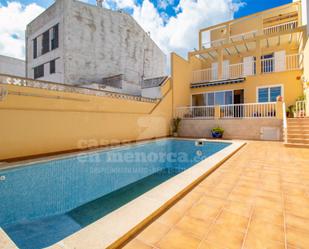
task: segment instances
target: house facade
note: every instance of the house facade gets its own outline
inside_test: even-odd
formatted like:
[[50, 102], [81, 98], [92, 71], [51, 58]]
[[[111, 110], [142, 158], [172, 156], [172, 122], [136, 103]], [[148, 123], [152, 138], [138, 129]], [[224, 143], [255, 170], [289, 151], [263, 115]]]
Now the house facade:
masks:
[[74, 85], [80, 85], [108, 90], [116, 92], [140, 95], [142, 80], [165, 75], [166, 56], [150, 37], [129, 14], [119, 11], [115, 11], [73, 0], [57, 0], [53, 5], [27, 25], [26, 36], [26, 52], [27, 78], [57, 82]]
[[[220, 125], [229, 127], [242, 126], [247, 128], [253, 126], [248, 120], [259, 117], [260, 123], [256, 129], [255, 135], [248, 138], [257, 139], [262, 138], [268, 128], [272, 130], [274, 140], [279, 140], [282, 133], [282, 121], [283, 116], [279, 116], [304, 96], [304, 86], [302, 77], [304, 65], [304, 50], [307, 39], [307, 27], [302, 14], [303, 10], [302, 2], [298, 1], [290, 4], [284, 5], [248, 16], [201, 29], [198, 34], [199, 38], [198, 49], [188, 53], [188, 59], [184, 60], [175, 54], [172, 55], [172, 76], [181, 97], [174, 103], [175, 115], [185, 119], [184, 126], [188, 124], [187, 131], [198, 130], [206, 131], [202, 127]], [[284, 110], [276, 108], [278, 100], [285, 104]], [[182, 135], [192, 136], [192, 132], [186, 132]], [[242, 119], [242, 123], [234, 123], [240, 119]], [[233, 118], [235, 122], [227, 125]], [[257, 125], [257, 119], [252, 123]], [[197, 128], [193, 126], [200, 122]], [[282, 120], [277, 122], [278, 118]]]

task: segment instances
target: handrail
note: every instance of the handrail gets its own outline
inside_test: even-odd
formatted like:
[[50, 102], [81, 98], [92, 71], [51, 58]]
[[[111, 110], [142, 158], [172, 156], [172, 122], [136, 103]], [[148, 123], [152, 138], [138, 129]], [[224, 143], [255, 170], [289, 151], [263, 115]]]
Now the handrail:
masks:
[[269, 34], [278, 32], [283, 31], [284, 31], [297, 28], [298, 24], [298, 21], [296, 20], [294, 21], [292, 21], [275, 25], [267, 27], [264, 27], [264, 34]]
[[282, 103], [283, 107], [282, 106], [283, 114], [283, 128], [284, 142], [287, 143], [287, 123], [286, 110], [286, 106], [285, 102]]

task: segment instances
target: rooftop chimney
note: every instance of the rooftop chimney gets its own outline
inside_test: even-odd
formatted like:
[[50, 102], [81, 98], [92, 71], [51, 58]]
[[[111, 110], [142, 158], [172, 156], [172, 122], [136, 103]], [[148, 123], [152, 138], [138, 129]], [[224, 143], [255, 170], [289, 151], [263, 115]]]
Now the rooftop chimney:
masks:
[[97, 4], [98, 7], [102, 8], [103, 6], [103, 1], [105, 0], [96, 0]]

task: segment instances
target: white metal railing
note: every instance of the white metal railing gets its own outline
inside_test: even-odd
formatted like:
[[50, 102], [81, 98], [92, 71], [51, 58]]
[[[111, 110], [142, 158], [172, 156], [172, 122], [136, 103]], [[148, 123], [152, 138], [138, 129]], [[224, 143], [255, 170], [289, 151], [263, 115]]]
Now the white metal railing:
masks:
[[287, 124], [286, 109], [286, 105], [283, 101], [282, 105], [284, 106], [282, 106], [283, 114], [283, 130], [284, 142], [287, 143]]
[[302, 101], [296, 101], [295, 108], [296, 117], [305, 117], [306, 115], [306, 101], [304, 100]]
[[193, 71], [192, 79], [192, 83], [197, 83], [201, 82], [210, 81], [217, 79], [216, 73], [217, 75], [217, 70], [214, 69], [216, 68], [208, 68], [201, 70]]
[[270, 73], [274, 72], [275, 68], [275, 59], [273, 58], [268, 58], [264, 59], [261, 59], [261, 73], [265, 74], [266, 73]]
[[267, 27], [264, 28], [264, 34], [270, 34], [285, 31], [294, 29], [298, 27], [298, 21], [293, 21], [285, 23], [284, 23]]
[[228, 40], [225, 38], [221, 38], [223, 39], [219, 39], [205, 42], [202, 43], [202, 47], [205, 48], [210, 48], [212, 46], [218, 46], [223, 44]]
[[192, 106], [188, 107], [180, 107], [176, 108], [176, 116], [181, 118], [184, 119], [192, 119], [196, 118], [203, 119], [213, 119], [214, 117], [215, 111], [215, 107], [213, 106]]
[[223, 118], [272, 118], [276, 117], [276, 102], [269, 102], [265, 103], [251, 103], [241, 104], [221, 105], [220, 108], [220, 117]]
[[303, 54], [289, 54], [291, 55], [286, 55], [286, 70], [289, 71], [294, 70], [298, 70], [302, 68], [303, 60]]
[[233, 42], [239, 41], [247, 39], [253, 38], [257, 35], [258, 31], [256, 30], [248, 32], [247, 32], [231, 36], [230, 35], [230, 40]]
[[233, 64], [229, 65], [229, 77], [230, 79], [243, 77], [244, 73], [243, 75], [243, 67], [244, 69], [243, 63], [239, 63], [237, 64]]

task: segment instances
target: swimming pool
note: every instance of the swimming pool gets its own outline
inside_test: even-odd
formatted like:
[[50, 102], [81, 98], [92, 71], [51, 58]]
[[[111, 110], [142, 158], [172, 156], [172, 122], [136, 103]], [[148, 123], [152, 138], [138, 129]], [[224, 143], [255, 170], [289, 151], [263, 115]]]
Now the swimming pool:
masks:
[[0, 194], [2, 199], [0, 203], [0, 225], [16, 244], [21, 248], [42, 248], [50, 245], [77, 231], [127, 203], [168, 179], [189, 168], [198, 162], [208, 157], [230, 145], [230, 143], [216, 142], [207, 142], [200, 146], [196, 146], [194, 140], [162, 139], [161, 140], [125, 146], [107, 150], [71, 156], [66, 158], [29, 164], [7, 169], [0, 170], [0, 176], [5, 179], [0, 182]]

